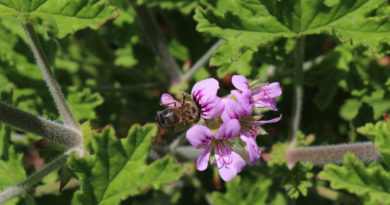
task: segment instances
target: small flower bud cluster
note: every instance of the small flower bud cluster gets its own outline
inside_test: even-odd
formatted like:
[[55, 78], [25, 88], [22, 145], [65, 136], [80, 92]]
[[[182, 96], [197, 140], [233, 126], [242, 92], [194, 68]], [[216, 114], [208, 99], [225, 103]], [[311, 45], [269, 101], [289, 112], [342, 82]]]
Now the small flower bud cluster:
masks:
[[[232, 83], [236, 89], [231, 91], [231, 94], [222, 98], [217, 96], [217, 92], [219, 88], [218, 81], [212, 78], [203, 80], [195, 84], [192, 90], [191, 95], [192, 100], [197, 104], [200, 110], [200, 116], [207, 121], [213, 120], [219, 124], [218, 130], [214, 126], [194, 125], [187, 131], [186, 137], [190, 144], [196, 148], [203, 150], [197, 160], [197, 169], [201, 171], [205, 170], [208, 166], [212, 152], [214, 156], [211, 162], [217, 165], [221, 178], [226, 181], [230, 181], [242, 170], [246, 163], [242, 156], [232, 149], [234, 145], [242, 146], [247, 151], [250, 165], [255, 164], [260, 158], [261, 153], [256, 142], [257, 135], [266, 133], [259, 127], [263, 124], [276, 122], [280, 120], [282, 116], [266, 121], [261, 121], [262, 113], [255, 113], [256, 108], [267, 108], [276, 111], [276, 98], [282, 94], [279, 83], [261, 84], [256, 81], [250, 84], [244, 76], [236, 75], [232, 79]], [[168, 94], [162, 94], [161, 101], [162, 104], [168, 104], [173, 102], [178, 103], [173, 97]], [[207, 125], [213, 123], [204, 123]]]

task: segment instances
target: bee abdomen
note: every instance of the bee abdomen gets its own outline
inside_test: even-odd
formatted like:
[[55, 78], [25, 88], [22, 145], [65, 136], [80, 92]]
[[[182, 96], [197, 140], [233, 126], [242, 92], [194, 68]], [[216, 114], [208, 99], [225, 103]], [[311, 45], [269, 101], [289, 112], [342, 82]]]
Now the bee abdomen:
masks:
[[163, 110], [162, 112], [157, 115], [157, 120], [161, 128], [162, 127], [166, 127], [164, 128], [172, 127], [176, 126], [178, 124], [179, 120], [175, 114], [174, 114], [173, 110], [168, 108], [168, 109]]

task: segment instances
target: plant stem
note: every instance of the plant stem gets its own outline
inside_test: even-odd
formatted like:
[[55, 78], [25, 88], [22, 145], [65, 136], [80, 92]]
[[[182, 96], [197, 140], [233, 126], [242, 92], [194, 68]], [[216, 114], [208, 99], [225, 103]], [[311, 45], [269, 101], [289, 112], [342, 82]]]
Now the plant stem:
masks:
[[51, 73], [48, 61], [43, 49], [35, 32], [31, 24], [22, 24], [24, 28], [26, 35], [31, 47], [33, 53], [38, 65], [39, 66], [47, 85], [52, 96], [54, 100], [58, 110], [63, 120], [64, 124], [78, 130], [80, 129], [80, 125], [74, 116], [69, 107], [66, 101], [59, 85]]
[[182, 73], [178, 65], [166, 46], [163, 35], [149, 9], [144, 5], [138, 5], [137, 6], [135, 2], [131, 2], [143, 27], [144, 31], [149, 42], [155, 52], [158, 56], [160, 60], [162, 66], [164, 70], [167, 74], [169, 78], [171, 85], [177, 84], [181, 82]]
[[294, 147], [296, 142], [296, 134], [299, 129], [300, 125], [302, 111], [303, 95], [303, 79], [304, 73], [303, 73], [304, 51], [304, 36], [299, 35], [298, 33], [297, 41], [296, 41], [294, 69], [294, 86], [295, 90], [292, 111], [293, 109], [292, 118], [292, 119], [290, 127], [290, 147]]
[[317, 146], [297, 148], [289, 149], [286, 154], [286, 157], [290, 166], [298, 161], [305, 162], [310, 162], [317, 165], [321, 165], [329, 163], [342, 163], [346, 153], [353, 153], [359, 160], [364, 161], [371, 161], [379, 159], [379, 154], [375, 146], [372, 142], [360, 142], [362, 143], [347, 144], [343, 144], [323, 146]]
[[181, 81], [184, 82], [189, 80], [195, 72], [203, 66], [211, 57], [215, 51], [216, 50], [218, 49], [223, 42], [223, 41], [224, 40], [220, 39], [199, 59], [198, 60], [182, 77]]
[[4, 122], [10, 125], [23, 130], [30, 132], [48, 139], [69, 148], [74, 147], [81, 144], [81, 133], [77, 130], [64, 126], [58, 123], [41, 118], [33, 115], [1, 102], [0, 103], [0, 122]]
[[65, 164], [68, 156], [67, 154], [63, 154], [51, 162], [47, 164], [47, 165], [37, 172], [30, 176], [22, 182], [17, 185], [6, 189], [0, 193], [0, 204], [3, 204], [8, 201], [15, 197], [16, 197], [23, 193], [23, 192], [37, 183], [50, 173], [55, 170], [59, 168]]
[[350, 204], [359, 204], [357, 200], [351, 196], [333, 190], [326, 187], [320, 186], [315, 186], [315, 190], [314, 190], [318, 195], [333, 201], [340, 201], [341, 203]]
[[[39, 186], [35, 188], [34, 192], [34, 196], [37, 197], [38, 197], [49, 194], [58, 193], [60, 186], [60, 182], [57, 182], [53, 184], [48, 184]], [[74, 178], [72, 178], [62, 190], [64, 190], [79, 186], [80, 184], [78, 180]]]

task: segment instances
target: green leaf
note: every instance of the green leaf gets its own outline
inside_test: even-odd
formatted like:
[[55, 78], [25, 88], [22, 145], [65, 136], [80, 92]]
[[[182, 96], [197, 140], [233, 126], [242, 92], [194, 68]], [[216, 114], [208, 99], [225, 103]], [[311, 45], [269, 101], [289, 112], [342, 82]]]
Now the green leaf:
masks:
[[161, 184], [177, 180], [183, 172], [185, 168], [177, 166], [171, 157], [166, 157], [147, 165], [146, 160], [149, 155], [149, 150], [151, 146], [151, 137], [156, 134], [156, 125], [148, 124], [144, 126], [136, 125], [132, 126], [127, 137], [119, 140], [114, 136], [114, 132], [112, 128], [107, 128], [92, 138], [92, 142], [93, 154], [80, 159], [73, 156], [68, 161], [70, 169], [79, 179], [83, 189], [76, 192], [76, 196], [80, 204], [118, 204], [123, 200], [130, 196], [142, 193], [149, 187], [159, 188]]
[[118, 49], [115, 52], [116, 58], [114, 62], [115, 65], [120, 66], [127, 67], [129, 68], [133, 66], [138, 62], [133, 53], [133, 48], [128, 44], [127, 43], [126, 47]]
[[177, 9], [184, 14], [188, 14], [198, 5], [198, 1], [192, 0], [183, 0], [179, 1], [173, 0], [139, 0], [136, 2], [140, 4], [145, 3], [151, 6], [151, 7], [156, 6], [160, 7], [162, 9], [172, 10]]
[[0, 160], [0, 190], [2, 190], [7, 187], [11, 185], [14, 185], [22, 181], [26, 176], [26, 174], [22, 164], [22, 154], [15, 151], [13, 146], [9, 146], [8, 153], [9, 157], [7, 161]]
[[334, 50], [330, 52], [325, 56], [323, 61], [318, 65], [314, 66], [307, 76], [306, 82], [318, 86], [318, 91], [314, 98], [314, 101], [319, 109], [323, 111], [331, 104], [335, 97], [340, 86], [340, 83], [347, 78], [349, 70], [349, 66], [350, 62], [354, 59], [350, 48], [346, 46], [337, 46]]
[[221, 78], [227, 74], [231, 73], [236, 74], [247, 76], [251, 73], [253, 67], [255, 66], [251, 64], [251, 63], [253, 56], [253, 52], [251, 51], [247, 51], [243, 53], [241, 57], [238, 61], [232, 63], [228, 63], [222, 64], [220, 68], [219, 67], [217, 71], [218, 77], [220, 77]]
[[381, 121], [377, 122], [375, 125], [371, 123], [368, 123], [364, 126], [357, 129], [358, 133], [362, 134], [369, 138], [374, 143], [380, 154], [384, 160], [389, 166], [390, 164], [390, 148], [389, 150], [390, 144], [390, 122], [387, 118], [385, 122]]
[[[365, 45], [374, 51], [380, 42], [390, 42], [390, 19], [385, 16], [364, 17], [366, 14], [379, 6], [383, 2], [382, 0], [332, 1], [293, 0], [267, 1], [244, 0], [242, 1], [226, 1], [229, 3], [206, 3], [207, 9], [198, 8], [194, 17], [198, 23], [197, 30], [201, 32], [206, 32], [216, 37], [225, 39], [227, 44], [234, 44], [242, 50], [249, 49], [256, 52], [258, 46], [272, 42], [282, 37], [291, 38], [301, 35], [308, 35], [322, 33], [330, 33], [342, 41]], [[234, 58], [240, 56], [236, 54]], [[228, 62], [228, 57], [224, 59]]]
[[383, 169], [382, 166], [375, 166], [369, 167], [365, 166], [362, 162], [359, 162], [353, 154], [348, 153], [345, 157], [343, 166], [339, 166], [331, 164], [330, 165], [326, 165], [324, 170], [319, 174], [320, 178], [326, 180], [330, 181], [332, 188], [337, 189], [345, 189], [350, 192], [359, 195], [367, 196], [369, 201], [373, 204], [386, 204], [390, 203], [390, 187], [387, 182], [390, 180], [390, 174]]
[[91, 93], [91, 89], [85, 89], [81, 92], [79, 91], [75, 88], [70, 88], [69, 91], [69, 95], [67, 96], [67, 100], [70, 107], [78, 121], [92, 120], [96, 118], [95, 108], [103, 103], [103, 99], [99, 93]]
[[[8, 153], [8, 160], [4, 161], [0, 159], [0, 191], [1, 191], [10, 186], [15, 185], [20, 182], [24, 180], [26, 178], [26, 174], [24, 168], [22, 164], [22, 159], [23, 155], [21, 153], [17, 153], [12, 145], [11, 145], [7, 151]], [[6, 203], [6, 205], [16, 204], [18, 200], [19, 199], [14, 199]]]
[[342, 106], [339, 113], [342, 118], [346, 120], [353, 120], [357, 115], [362, 104], [362, 102], [356, 99], [347, 99]]
[[32, 0], [14, 1], [0, 0], [0, 16], [11, 16], [18, 17], [22, 22], [31, 18], [38, 17], [45, 20], [47, 22], [58, 32], [58, 37], [62, 38], [69, 34], [81, 29], [88, 27], [96, 29], [107, 20], [118, 15], [114, 7], [109, 6], [108, 1], [98, 0], [79, 1], [67, 0], [62, 1], [52, 0]]
[[303, 163], [299, 162], [294, 164], [293, 168], [289, 169], [285, 160], [283, 163], [275, 161], [272, 161], [268, 163], [270, 167], [273, 176], [281, 178], [280, 184], [285, 187], [288, 193], [291, 198], [298, 198], [299, 195], [306, 196], [308, 189], [313, 185], [311, 181], [314, 175], [311, 171], [314, 166], [310, 163]]
[[365, 102], [371, 106], [372, 106], [374, 112], [374, 116], [373, 116], [375, 120], [379, 119], [381, 117], [382, 113], [388, 111], [390, 108], [390, 100], [387, 100], [385, 97], [385, 90], [381, 89], [379, 89], [371, 93], [371, 96], [365, 96], [361, 99]]
[[237, 177], [231, 181], [226, 183], [226, 189], [227, 189], [226, 193], [217, 192], [213, 192], [212, 195], [213, 199], [217, 205], [227, 205], [248, 204], [246, 205], [253, 204], [258, 205], [267, 204], [266, 201], [268, 197], [270, 191], [270, 187], [272, 183], [272, 180], [261, 175], [258, 175], [257, 180], [245, 179], [241, 180], [241, 176], [237, 176]]

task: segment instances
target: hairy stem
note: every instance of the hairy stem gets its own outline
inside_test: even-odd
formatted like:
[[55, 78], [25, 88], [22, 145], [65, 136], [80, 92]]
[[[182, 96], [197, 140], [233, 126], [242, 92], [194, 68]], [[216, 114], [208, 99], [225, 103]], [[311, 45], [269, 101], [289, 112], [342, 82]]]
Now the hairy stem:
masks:
[[134, 6], [134, 7], [138, 17], [142, 25], [148, 40], [153, 49], [160, 59], [161, 65], [168, 76], [170, 81], [171, 85], [177, 84], [181, 82], [182, 73], [178, 65], [166, 46], [163, 35], [149, 9], [144, 5], [138, 5], [137, 6], [135, 2], [131, 4]]
[[205, 54], [191, 67], [183, 76], [181, 80], [183, 82], [187, 81], [194, 75], [196, 71], [206, 64], [206, 63], [211, 57], [215, 51], [216, 50], [218, 49], [223, 42], [222, 38], [221, 40], [218, 40]]
[[8, 105], [4, 103], [0, 102], [0, 122], [3, 122], [20, 129], [30, 132], [48, 139], [69, 148], [74, 147], [82, 143], [81, 139], [82, 139], [81, 133], [77, 130], [61, 125], [61, 124], [38, 117]]
[[66, 101], [59, 85], [51, 73], [48, 61], [38, 38], [31, 24], [22, 24], [23, 26], [29, 42], [33, 53], [38, 65], [39, 66], [47, 85], [65, 125], [69, 126], [75, 129], [80, 129], [80, 126], [78, 122], [71, 111]]
[[290, 147], [294, 147], [296, 142], [296, 134], [299, 129], [301, 118], [302, 111], [303, 95], [303, 73], [304, 51], [304, 36], [299, 35], [297, 38], [295, 52], [294, 73], [294, 86], [295, 90], [292, 110], [293, 110], [290, 128]]
[[56, 170], [61, 167], [65, 164], [68, 156], [67, 154], [63, 154], [42, 168], [42, 169], [35, 173], [30, 176], [22, 182], [17, 185], [6, 189], [0, 193], [0, 204], [3, 204], [8, 201], [15, 197], [19, 196], [21, 194], [37, 183], [50, 173], [55, 170]]
[[359, 160], [364, 161], [370, 161], [379, 159], [379, 154], [375, 146], [372, 142], [360, 142], [362, 143], [346, 144], [333, 145], [323, 146], [317, 146], [297, 148], [292, 148], [287, 151], [286, 155], [289, 165], [293, 165], [296, 161], [306, 162], [310, 162], [314, 164], [319, 165], [330, 163], [342, 163], [346, 153], [353, 153]]

